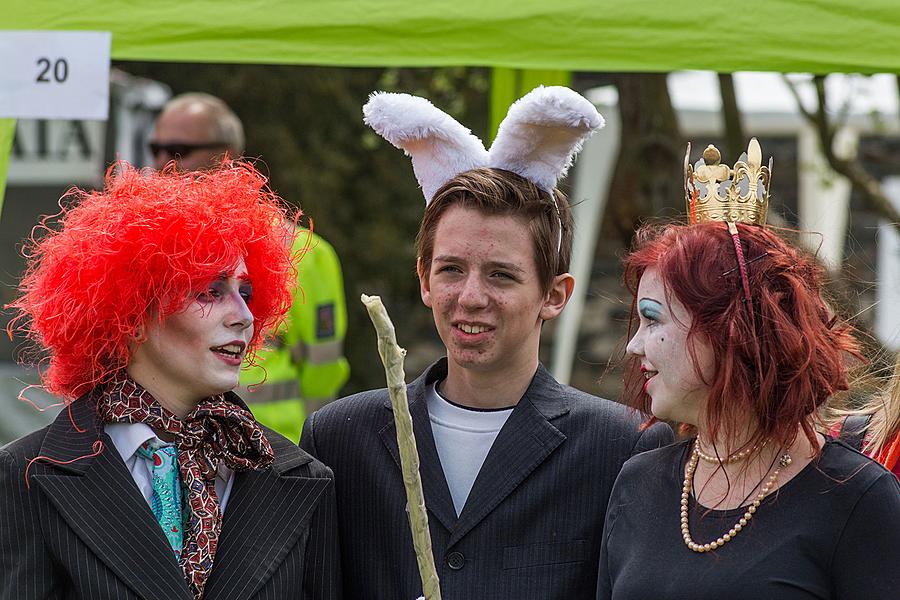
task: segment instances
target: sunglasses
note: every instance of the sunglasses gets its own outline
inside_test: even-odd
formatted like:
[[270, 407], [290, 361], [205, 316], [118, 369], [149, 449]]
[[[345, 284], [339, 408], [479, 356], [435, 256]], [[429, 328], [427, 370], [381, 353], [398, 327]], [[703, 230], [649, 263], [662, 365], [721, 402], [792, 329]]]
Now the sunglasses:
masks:
[[194, 144], [188, 143], [169, 143], [149, 142], [148, 146], [152, 155], [156, 158], [160, 153], [165, 152], [171, 156], [185, 157], [194, 152], [200, 150], [206, 150], [218, 148], [224, 148], [228, 145], [223, 142], [211, 142]]

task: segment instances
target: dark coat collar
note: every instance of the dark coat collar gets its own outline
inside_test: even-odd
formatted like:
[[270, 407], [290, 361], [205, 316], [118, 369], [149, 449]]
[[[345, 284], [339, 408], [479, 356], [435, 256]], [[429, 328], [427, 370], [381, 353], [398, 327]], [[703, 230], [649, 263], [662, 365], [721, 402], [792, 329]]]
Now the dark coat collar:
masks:
[[[523, 397], [529, 401], [536, 409], [548, 419], [554, 419], [568, 412], [570, 408], [569, 403], [569, 395], [566, 388], [555, 380], [542, 364], [539, 365]], [[419, 377], [409, 384], [407, 393], [409, 404], [412, 405], [424, 399], [424, 395], [429, 386], [446, 378], [448, 373], [448, 359], [444, 357], [431, 364]], [[391, 410], [391, 403], [389, 395], [384, 403], [387, 408]]]
[[[188, 589], [166, 538], [96, 414], [94, 397], [88, 395], [70, 403], [48, 428], [40, 452], [41, 459], [29, 479], [41, 489], [68, 525], [115, 574], [141, 597], [150, 600], [179, 599], [190, 600]], [[265, 550], [266, 556], [285, 556], [308, 523], [321, 495], [332, 483], [327, 477], [310, 477], [291, 471], [312, 461], [312, 457], [278, 434], [269, 437], [275, 456], [270, 469], [237, 473], [225, 515], [215, 565], [207, 586], [208, 597], [228, 599], [245, 597], [250, 590], [260, 589], [273, 573], [271, 564], [247, 559]], [[149, 576], [146, 572], [147, 564], [169, 565]], [[247, 408], [236, 395], [229, 393], [226, 397], [240, 407]], [[242, 586], [231, 585], [234, 580], [243, 582]]]
[[[68, 404], [50, 425], [39, 455], [52, 458], [54, 467], [76, 474], [83, 474], [92, 466], [98, 450], [97, 441], [102, 443], [102, 451], [114, 450], [111, 440], [103, 431], [103, 424], [96, 412], [96, 398], [92, 392]], [[288, 440], [276, 435], [268, 435], [275, 456], [271, 467], [277, 474], [283, 474], [290, 470], [311, 462], [313, 458]], [[244, 409], [249, 410], [241, 398], [232, 392], [227, 392], [225, 396], [227, 400]]]
[[[482, 521], [564, 442], [566, 437], [552, 422], [569, 412], [569, 393], [540, 364], [526, 391], [498, 435], [478, 475], [461, 514], [457, 516], [436, 448], [424, 394], [429, 385], [447, 376], [447, 358], [433, 364], [408, 387], [408, 398], [420, 463], [420, 473], [428, 509], [450, 533], [449, 545], [453, 545]], [[396, 427], [392, 417], [379, 432], [385, 445], [400, 469], [400, 459], [396, 436]], [[385, 405], [390, 409], [389, 397]]]

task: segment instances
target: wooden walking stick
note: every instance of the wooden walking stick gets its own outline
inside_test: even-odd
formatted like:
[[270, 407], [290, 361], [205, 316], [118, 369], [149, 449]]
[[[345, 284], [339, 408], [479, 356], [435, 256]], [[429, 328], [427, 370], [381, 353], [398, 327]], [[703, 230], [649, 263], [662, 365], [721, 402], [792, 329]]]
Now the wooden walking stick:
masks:
[[396, 426], [396, 434], [400, 454], [402, 474], [407, 497], [409, 519], [425, 600], [441, 600], [440, 588], [432, 550], [430, 534], [422, 484], [419, 472], [419, 461], [411, 417], [408, 404], [403, 364], [406, 351], [397, 344], [395, 329], [380, 298], [363, 294], [360, 299], [366, 307], [377, 333], [378, 350], [383, 362]]

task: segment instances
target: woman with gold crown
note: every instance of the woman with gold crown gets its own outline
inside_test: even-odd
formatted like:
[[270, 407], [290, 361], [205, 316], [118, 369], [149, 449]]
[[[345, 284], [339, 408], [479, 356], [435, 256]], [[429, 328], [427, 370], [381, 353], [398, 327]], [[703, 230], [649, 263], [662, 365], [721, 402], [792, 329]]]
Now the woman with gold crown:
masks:
[[747, 154], [733, 168], [719, 163], [719, 152], [711, 145], [694, 167], [685, 160], [685, 186], [690, 225], [647, 226], [638, 231], [635, 248], [624, 259], [626, 285], [633, 294], [638, 327], [627, 347], [626, 399], [660, 419], [683, 422], [694, 433], [688, 440], [629, 459], [616, 481], [606, 518], [599, 569], [598, 600], [663, 598], [720, 599], [896, 598], [900, 588], [900, 484], [888, 470], [837, 441], [815, 432], [816, 412], [830, 396], [848, 388], [847, 363], [859, 350], [849, 325], [836, 318], [822, 297], [822, 271], [813, 259], [764, 227], [772, 165], [762, 166], [760, 147], [754, 138]]

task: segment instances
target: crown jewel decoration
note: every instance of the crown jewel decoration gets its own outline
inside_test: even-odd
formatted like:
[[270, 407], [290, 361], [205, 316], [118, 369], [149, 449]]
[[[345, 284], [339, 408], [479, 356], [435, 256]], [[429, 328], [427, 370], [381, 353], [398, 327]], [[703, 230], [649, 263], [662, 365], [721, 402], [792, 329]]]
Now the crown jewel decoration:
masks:
[[752, 138], [746, 151], [732, 168], [727, 165], [720, 164], [721, 152], [711, 144], [704, 150], [702, 158], [692, 166], [689, 161], [691, 147], [688, 143], [684, 166], [684, 178], [686, 206], [691, 224], [709, 221], [725, 221], [732, 228], [734, 223], [765, 225], [769, 196], [769, 186], [773, 163], [770, 157], [768, 166], [763, 166], [760, 146], [756, 138]]

